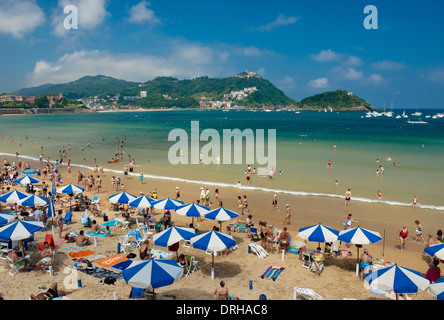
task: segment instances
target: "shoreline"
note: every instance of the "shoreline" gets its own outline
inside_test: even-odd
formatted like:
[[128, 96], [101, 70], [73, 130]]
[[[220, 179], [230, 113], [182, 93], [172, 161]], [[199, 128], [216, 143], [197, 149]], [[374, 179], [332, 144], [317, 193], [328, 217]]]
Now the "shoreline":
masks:
[[[335, 198], [342, 199], [345, 197], [339, 194], [333, 194], [312, 192], [278, 189], [274, 189], [263, 187], [259, 187], [242, 185], [238, 186], [235, 184], [230, 184], [222, 182], [212, 181], [191, 180], [185, 178], [153, 175], [144, 173], [144, 178], [164, 180], [174, 182], [179, 182], [217, 187], [223, 187], [236, 189], [240, 191], [244, 190], [247, 191], [262, 191], [267, 193], [284, 194], [295, 196], [306, 196], [326, 198]], [[398, 201], [379, 200], [360, 197], [353, 197], [353, 201], [391, 206], [408, 207], [412, 207], [412, 204]], [[423, 209], [426, 209], [440, 211], [444, 211], [444, 206], [433, 205], [417, 203], [416, 207]], [[72, 168], [73, 167], [83, 168], [87, 170], [93, 170], [94, 167], [86, 165], [71, 163]], [[39, 162], [39, 160], [31, 156], [19, 154], [19, 158], [27, 159], [33, 161]], [[117, 170], [103, 167], [103, 171], [118, 174], [122, 174], [122, 172]], [[5, 153], [0, 152], [0, 156], [13, 157], [17, 156], [13, 154]], [[133, 173], [129, 173], [127, 174], [137, 178], [139, 174]], [[66, 167], [66, 163], [61, 166], [61, 168]], [[57, 161], [50, 160], [51, 164]], [[46, 160], [42, 162], [46, 163]]]

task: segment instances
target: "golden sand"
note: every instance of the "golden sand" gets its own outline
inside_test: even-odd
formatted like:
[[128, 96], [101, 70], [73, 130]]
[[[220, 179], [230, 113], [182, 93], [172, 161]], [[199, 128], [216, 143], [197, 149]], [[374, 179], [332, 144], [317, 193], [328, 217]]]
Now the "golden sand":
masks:
[[[274, 252], [264, 259], [248, 253], [249, 236], [243, 233], [232, 233], [239, 248], [226, 256], [215, 256], [215, 279], [211, 280], [211, 256], [200, 250], [180, 246], [179, 253], [194, 255], [198, 263], [196, 271], [171, 285], [155, 290], [159, 299], [172, 298], [182, 300], [214, 300], [214, 291], [221, 280], [225, 281], [230, 295], [246, 300], [257, 300], [260, 294], [265, 294], [270, 300], [292, 300], [295, 287], [310, 288], [327, 300], [340, 300], [344, 298], [351, 298], [360, 300], [389, 299], [385, 296], [377, 294], [366, 289], [355, 272], [357, 249], [353, 244], [349, 249], [353, 255], [349, 257], [333, 257], [326, 254], [325, 268], [321, 276], [317, 276], [307, 269], [303, 267], [298, 255], [286, 253], [284, 261], [274, 245]], [[292, 211], [291, 224], [286, 226], [293, 237], [297, 235], [299, 228], [320, 223], [341, 231], [348, 212], [359, 222], [353, 225], [379, 232], [386, 240], [363, 248], [368, 248], [374, 259], [383, 259], [420, 272], [425, 276], [429, 261], [423, 253], [425, 245], [421, 242], [415, 242], [415, 220], [420, 220], [426, 241], [428, 232], [436, 236], [442, 213], [435, 211], [413, 207], [401, 207], [352, 201], [350, 207], [345, 207], [342, 199], [277, 194], [280, 212], [275, 213], [271, 212], [273, 194], [269, 192], [240, 190], [235, 188], [219, 188], [220, 196], [225, 208], [236, 211], [237, 195], [247, 195], [250, 212], [257, 227], [259, 221], [265, 221], [279, 229], [283, 228], [282, 222], [285, 216], [285, 204], [289, 204]], [[72, 260], [68, 252], [61, 249], [74, 245], [66, 243], [57, 247], [54, 266], [54, 276], [37, 271], [23, 272], [12, 277], [5, 271], [0, 271], [0, 291], [7, 300], [17, 299], [22, 300], [29, 298], [30, 294], [41, 292], [40, 288], [56, 281], [61, 289], [67, 276], [64, 272], [64, 261]], [[137, 177], [131, 177], [123, 181], [126, 191], [136, 196], [142, 191], [148, 195], [155, 186], [159, 195], [158, 200], [167, 197], [175, 198], [176, 185], [180, 187], [182, 201], [189, 203], [199, 199], [200, 187], [209, 187], [213, 196], [211, 208], [216, 208], [218, 204], [214, 200], [214, 187], [189, 183], [149, 180], [145, 178], [142, 186]], [[83, 273], [78, 273], [83, 285], [67, 297], [73, 300], [112, 300], [116, 291], [120, 299], [129, 299], [130, 287], [123, 279], [119, 280], [114, 285], [98, 284], [99, 279]], [[105, 172], [102, 176], [102, 192], [98, 194], [85, 193], [90, 198], [97, 195], [101, 198], [100, 207], [113, 221], [114, 213], [110, 211], [109, 196], [113, 194], [110, 179], [113, 174]], [[89, 247], [92, 251], [109, 256], [116, 254], [117, 250], [118, 236], [109, 238], [97, 238], [97, 248], [93, 244]], [[405, 251], [401, 251], [398, 238], [399, 230], [404, 222], [409, 228], [410, 232]], [[259, 278], [271, 266], [286, 268], [275, 281]], [[94, 174], [83, 168], [73, 168], [73, 178], [68, 178], [65, 166], [61, 171], [64, 184], [72, 183], [77, 184], [76, 176], [79, 170], [85, 175]], [[74, 212], [72, 224], [63, 226], [63, 236], [71, 230], [82, 229], [80, 218], [81, 212]], [[198, 227], [201, 233], [211, 230], [213, 226], [218, 224], [212, 220], [202, 220]], [[173, 213], [173, 224], [181, 227], [192, 219]], [[412, 296], [412, 300], [429, 300], [433, 299], [428, 292], [421, 292]], [[52, 232], [49, 226], [49, 230], [36, 233], [37, 242], [42, 242], [46, 234]], [[123, 230], [119, 227], [112, 227], [119, 236], [127, 234], [129, 230]], [[39, 250], [35, 248], [32, 256], [33, 262], [39, 259]], [[169, 251], [165, 248], [154, 246], [151, 240], [149, 247], [165, 251]], [[310, 250], [316, 249], [318, 243], [307, 243]], [[154, 217], [158, 219], [163, 215], [158, 209]], [[60, 241], [57, 229], [53, 240]], [[253, 290], [249, 289], [249, 280], [253, 280]], [[134, 217], [129, 229], [135, 229]], [[103, 223], [102, 218], [96, 218], [99, 224]], [[139, 260], [137, 248], [133, 251]], [[39, 163], [33, 162], [30, 166], [35, 167]], [[240, 216], [239, 220], [245, 220], [246, 216]], [[346, 247], [342, 244], [341, 249]]]

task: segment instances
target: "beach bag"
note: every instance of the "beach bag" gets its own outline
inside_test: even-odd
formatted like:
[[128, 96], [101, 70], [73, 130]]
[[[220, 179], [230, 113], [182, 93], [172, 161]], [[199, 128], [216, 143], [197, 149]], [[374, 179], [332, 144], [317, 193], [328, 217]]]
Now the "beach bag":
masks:
[[103, 280], [103, 281], [105, 284], [109, 284], [110, 285], [115, 283], [116, 282], [116, 278], [112, 276], [108, 276], [109, 277], [105, 277]]

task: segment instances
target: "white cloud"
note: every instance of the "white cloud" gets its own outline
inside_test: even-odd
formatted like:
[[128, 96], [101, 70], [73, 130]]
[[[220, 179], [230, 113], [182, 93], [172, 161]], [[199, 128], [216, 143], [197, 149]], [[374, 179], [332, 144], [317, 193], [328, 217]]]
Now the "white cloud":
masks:
[[309, 81], [307, 85], [310, 87], [315, 88], [324, 88], [328, 87], [329, 83], [329, 82], [328, 78], [324, 77], [323, 78], [319, 78], [314, 80]]
[[341, 63], [345, 66], [357, 66], [362, 65], [362, 59], [360, 57], [354, 56], [348, 56], [348, 58], [344, 61]]
[[335, 75], [338, 78], [344, 80], [360, 80], [364, 78], [364, 76], [363, 72], [354, 68], [350, 67], [343, 67], [339, 66], [332, 69], [332, 71]]
[[107, 0], [58, 0], [58, 8], [52, 18], [52, 25], [53, 25], [55, 34], [59, 36], [66, 36], [70, 32], [74, 32], [71, 30], [66, 30], [64, 26], [64, 21], [67, 16], [63, 12], [64, 6], [73, 5], [77, 7], [78, 17], [78, 30], [91, 30], [97, 28], [102, 25], [106, 18], [110, 13], [106, 10]]
[[382, 75], [378, 74], [371, 74], [368, 78], [368, 82], [375, 85], [379, 85], [384, 83], [385, 82], [385, 78]]
[[41, 26], [45, 20], [45, 15], [43, 11], [34, 0], [2, 0], [0, 3], [0, 33], [5, 33], [17, 38], [21, 38], [26, 34], [33, 32], [35, 28]]
[[311, 54], [310, 56], [312, 60], [320, 62], [326, 62], [339, 60], [341, 59], [343, 55], [332, 50], [330, 49], [326, 49], [328, 50], [322, 50], [317, 54]]
[[405, 64], [401, 62], [392, 61], [382, 60], [384, 61], [377, 62], [372, 65], [374, 67], [372, 68], [383, 70], [400, 70], [406, 68]]
[[47, 83], [63, 83], [76, 80], [86, 75], [96, 75], [100, 74], [127, 80], [144, 82], [159, 76], [170, 76], [180, 78], [193, 78], [206, 75], [211, 77], [227, 73], [227, 65], [232, 65], [229, 61], [231, 57], [229, 48], [212, 47], [203, 45], [199, 43], [191, 43], [183, 41], [170, 41], [168, 44], [170, 49], [168, 53], [156, 55], [140, 54], [117, 54], [106, 51], [92, 50], [81, 50], [67, 53], [54, 62], [42, 60], [37, 62], [32, 73], [28, 75], [27, 86], [35, 86]]
[[444, 68], [436, 68], [428, 73], [426, 76], [426, 78], [430, 81], [434, 83], [444, 83]]
[[149, 22], [154, 24], [158, 24], [161, 22], [159, 18], [157, 18], [154, 12], [154, 11], [149, 8], [150, 4], [149, 2], [145, 1], [141, 1], [141, 2], [134, 6], [130, 8], [129, 14], [130, 14], [129, 20], [130, 22], [139, 23]]
[[268, 32], [272, 31], [282, 26], [285, 26], [293, 24], [297, 22], [298, 18], [293, 16], [287, 18], [284, 14], [280, 14], [274, 21], [269, 23], [265, 25], [254, 28], [253, 29], [257, 31]]

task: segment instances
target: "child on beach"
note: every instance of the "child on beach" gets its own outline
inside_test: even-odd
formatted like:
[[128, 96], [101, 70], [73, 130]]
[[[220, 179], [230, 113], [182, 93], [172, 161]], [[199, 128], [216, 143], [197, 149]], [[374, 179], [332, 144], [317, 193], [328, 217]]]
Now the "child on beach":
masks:
[[418, 238], [421, 238], [423, 242], [423, 243], [427, 243], [426, 242], [423, 237], [423, 232], [422, 227], [419, 220], [416, 220], [415, 223], [417, 225], [416, 230], [416, 236], [415, 241], [418, 241]]

